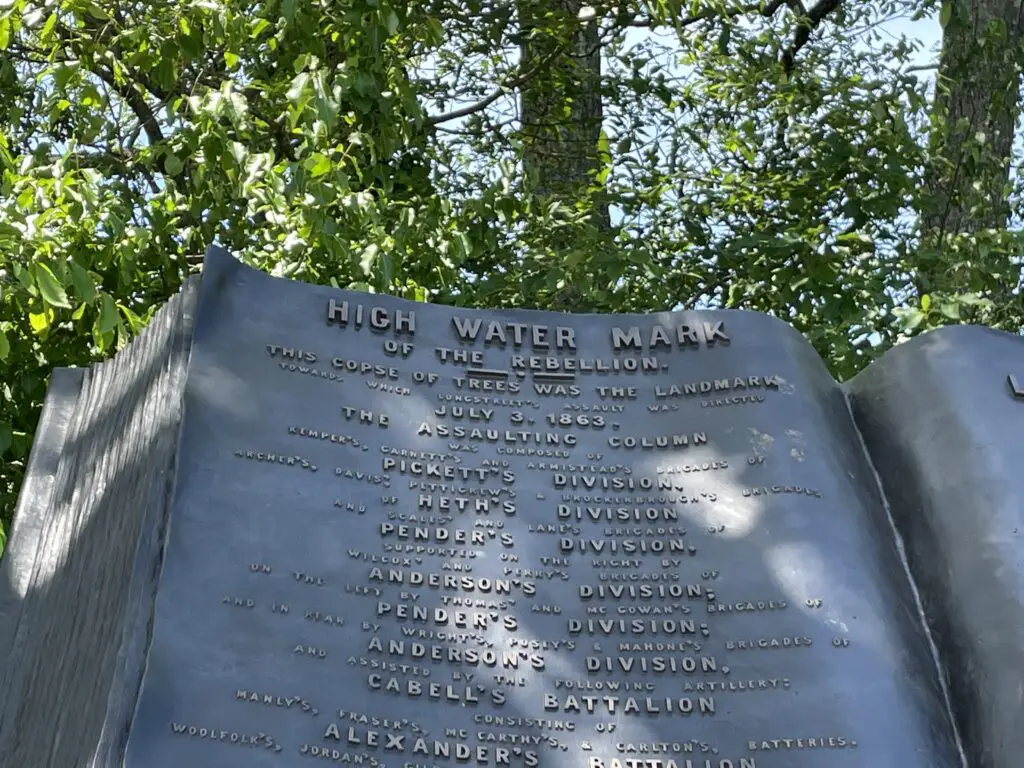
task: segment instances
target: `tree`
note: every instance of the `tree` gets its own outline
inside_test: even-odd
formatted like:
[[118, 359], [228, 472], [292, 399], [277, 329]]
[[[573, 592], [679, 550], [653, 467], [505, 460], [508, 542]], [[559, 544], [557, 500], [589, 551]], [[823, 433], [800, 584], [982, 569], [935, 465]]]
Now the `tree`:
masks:
[[[1015, 75], [1020, 29], [1003, 0], [984, 0], [990, 33], [979, 69], [960, 6], [949, 6], [938, 100], [912, 65], [913, 44], [881, 34], [881, 24], [892, 15], [931, 12], [913, 0], [868, 4], [657, 0], [424, 0], [269, 1], [258, 8], [236, 1], [13, 0], [0, 9], [0, 414], [0, 518], [9, 519], [50, 368], [99, 360], [125, 343], [197, 265], [206, 246], [215, 242], [272, 274], [464, 306], [521, 306], [627, 312], [720, 306], [770, 311], [802, 329], [840, 378], [850, 375], [907, 334], [964, 317], [1017, 330], [1024, 316], [1017, 293], [1019, 204], [1007, 132], [1017, 116]], [[964, 134], [997, 162], [978, 171]], [[980, 91], [978, 75], [997, 66], [1008, 65]], [[980, 122], [958, 119], [968, 107]]]
[[1006, 243], [1006, 229], [1011, 213], [1011, 169], [1013, 143], [1020, 114], [1021, 47], [1024, 42], [1024, 5], [1008, 0], [982, 0], [970, 3], [948, 1], [941, 9], [944, 32], [930, 136], [930, 151], [924, 183], [930, 194], [921, 211], [924, 239], [919, 255], [916, 283], [919, 295], [983, 292], [995, 307], [1013, 306], [1021, 269], [1012, 242]]
[[[572, 203], [579, 200], [589, 203], [588, 194], [602, 168], [601, 139], [603, 120], [603, 104], [601, 90], [601, 31], [595, 9], [579, 0], [560, 0], [540, 5], [525, 1], [519, 3], [520, 60], [526, 73], [536, 69], [538, 73], [524, 82], [520, 90], [520, 129], [523, 140], [522, 160], [524, 172], [537, 195]], [[609, 227], [607, 206], [598, 206], [598, 226]]]

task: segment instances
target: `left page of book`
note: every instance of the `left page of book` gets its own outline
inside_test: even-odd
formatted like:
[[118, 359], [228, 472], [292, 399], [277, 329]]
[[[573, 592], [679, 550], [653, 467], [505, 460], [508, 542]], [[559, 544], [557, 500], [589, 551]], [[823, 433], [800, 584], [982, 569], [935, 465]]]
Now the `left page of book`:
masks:
[[111, 359], [83, 369], [56, 369], [53, 373], [16, 513], [14, 529], [0, 571], [0, 766], [15, 768], [60, 768], [120, 765], [126, 725], [134, 710], [146, 637], [178, 436], [189, 344], [198, 283], [192, 279], [154, 315], [147, 327]]
[[949, 768], [961, 764], [927, 637], [883, 502], [841, 393], [807, 342], [782, 322], [747, 312], [693, 312], [616, 316], [452, 309], [274, 279], [213, 250], [205, 266], [188, 378], [176, 484], [140, 698], [128, 739], [124, 768], [344, 765], [437, 766], [460, 764], [592, 768], [799, 768], [816, 765]]

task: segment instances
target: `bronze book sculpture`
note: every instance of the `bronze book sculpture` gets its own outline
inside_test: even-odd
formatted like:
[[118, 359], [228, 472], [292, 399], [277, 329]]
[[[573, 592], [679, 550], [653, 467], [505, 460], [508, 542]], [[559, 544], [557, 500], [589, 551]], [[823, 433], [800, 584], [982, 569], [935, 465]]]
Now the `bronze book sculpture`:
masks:
[[300, 768], [304, 766], [642, 768], [1020, 768], [1024, 760], [1024, 470], [1018, 460], [1024, 423], [1024, 346], [1018, 337], [978, 327], [945, 328], [901, 345], [844, 386], [836, 383], [806, 340], [779, 319], [737, 310], [618, 316], [463, 310], [274, 279], [213, 248], [203, 269], [116, 358], [90, 369], [54, 371], [0, 580], [0, 764], [6, 768]]

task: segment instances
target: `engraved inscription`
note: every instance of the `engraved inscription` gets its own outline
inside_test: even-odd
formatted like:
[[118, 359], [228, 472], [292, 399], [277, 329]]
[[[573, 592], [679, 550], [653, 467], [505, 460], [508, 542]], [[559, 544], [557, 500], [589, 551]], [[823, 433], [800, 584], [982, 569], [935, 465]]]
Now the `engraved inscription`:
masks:
[[[311, 301], [293, 303], [249, 345], [217, 326], [196, 336], [210, 348], [195, 380], [246, 382], [245, 396], [194, 397], [184, 435], [206, 475], [182, 476], [164, 564], [180, 604], [158, 606], [151, 652], [155, 671], [203, 667], [197, 682], [174, 678], [170, 692], [155, 691], [148, 671], [138, 721], [158, 724], [170, 749], [155, 762], [134, 730], [124, 768], [168, 768], [191, 764], [241, 768], [261, 749], [284, 768], [318, 764], [413, 768], [568, 765], [590, 768], [762, 768], [855, 758], [881, 764], [894, 744], [874, 744], [863, 702], [892, 677], [884, 660], [898, 656], [877, 635], [889, 593], [868, 570], [854, 597], [838, 577], [863, 552], [861, 494], [852, 490], [864, 468], [837, 471], [830, 463], [855, 454], [808, 418], [814, 387], [785, 344], [747, 330], [764, 327], [741, 314], [665, 312], [644, 318], [477, 312], [319, 288]], [[223, 302], [218, 311], [241, 328], [262, 299]], [[195, 646], [158, 628], [195, 626]], [[825, 710], [840, 729], [814, 725]], [[1013, 397], [1024, 398], [1012, 373], [1007, 379]], [[817, 548], [820, 541], [842, 541], [842, 549]]]

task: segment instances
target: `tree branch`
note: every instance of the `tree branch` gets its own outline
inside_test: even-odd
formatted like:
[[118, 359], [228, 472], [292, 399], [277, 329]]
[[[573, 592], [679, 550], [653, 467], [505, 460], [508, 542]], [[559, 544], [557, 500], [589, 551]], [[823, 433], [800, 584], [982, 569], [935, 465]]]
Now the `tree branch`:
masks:
[[36, 171], [38, 175], [48, 178], [52, 176], [52, 168], [63, 160], [65, 167], [73, 166], [78, 169], [93, 169], [114, 175], [125, 177], [133, 177], [141, 173], [141, 166], [131, 166], [135, 159], [132, 153], [113, 150], [97, 150], [95, 151], [77, 151], [67, 155], [53, 154], [45, 157], [43, 165]]
[[562, 49], [557, 49], [538, 60], [535, 66], [525, 72], [521, 72], [517, 76], [503, 80], [489, 95], [471, 104], [444, 114], [428, 117], [427, 121], [429, 125], [437, 125], [471, 115], [485, 109], [506, 94], [525, 83], [534, 76], [547, 64], [563, 53]]
[[[682, 29], [702, 21], [718, 18], [734, 18], [742, 14], [756, 13], [764, 17], [770, 17], [785, 4], [791, 4], [792, 0], [772, 0], [767, 3], [751, 3], [735, 7], [724, 12], [716, 9], [706, 9], [697, 13], [674, 21], [672, 25], [677, 29]], [[625, 24], [631, 27], [650, 28], [662, 25], [661, 21], [649, 18], [635, 17]]]
[[[564, 55], [565, 51], [558, 49], [541, 58], [534, 67], [513, 77], [507, 78], [485, 97], [473, 103], [447, 113], [428, 118], [428, 124], [437, 125], [471, 115], [485, 109], [512, 90], [522, 85], [534, 76], [547, 64], [559, 55]], [[771, 17], [782, 5], [796, 2], [799, 6], [799, 0], [772, 0], [768, 3], [752, 3], [739, 6], [725, 13], [712, 9], [708, 9], [676, 21], [675, 26], [678, 30], [712, 18], [731, 18], [748, 13], [757, 13], [765, 17]], [[639, 27], [652, 27], [660, 23], [653, 20], [636, 17], [625, 23], [626, 26]]]
[[796, 56], [810, 39], [811, 35], [830, 13], [840, 6], [841, 0], [821, 0], [811, 7], [799, 21], [796, 33], [791, 44], [782, 54], [781, 63], [788, 76], [794, 68]]
[[142, 94], [129, 82], [120, 85], [113, 73], [101, 66], [95, 66], [94, 73], [127, 103], [139, 119], [151, 145], [156, 145], [164, 141], [164, 136], [154, 112]]

